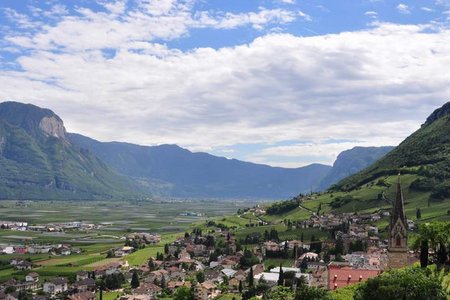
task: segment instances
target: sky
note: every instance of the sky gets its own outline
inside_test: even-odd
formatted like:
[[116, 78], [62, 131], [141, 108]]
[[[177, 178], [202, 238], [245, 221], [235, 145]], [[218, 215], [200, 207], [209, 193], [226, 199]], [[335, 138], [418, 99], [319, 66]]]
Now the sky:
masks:
[[308, 1], [292, 0], [131, 0], [106, 1], [0, 0], [0, 102], [13, 100], [50, 108], [62, 118], [68, 131], [78, 133], [103, 141], [122, 141], [144, 145], [177, 144], [192, 151], [202, 151], [221, 156], [283, 167], [299, 167], [313, 163], [332, 164], [341, 151], [357, 146], [374, 146], [397, 145], [420, 126], [431, 112], [450, 99], [450, 0], [397, 1], [391, 0]]

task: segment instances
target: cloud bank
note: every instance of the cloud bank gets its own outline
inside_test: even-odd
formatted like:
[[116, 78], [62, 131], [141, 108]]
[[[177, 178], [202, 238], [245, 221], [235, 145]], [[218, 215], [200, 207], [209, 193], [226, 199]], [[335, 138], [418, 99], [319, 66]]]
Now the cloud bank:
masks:
[[[164, 41], [181, 38], [196, 28], [212, 28], [226, 30], [248, 25], [255, 30], [263, 30], [268, 23], [283, 24], [300, 19], [308, 23], [312, 18], [306, 14], [287, 10], [259, 8], [256, 12], [240, 13], [192, 11], [193, 2], [164, 0], [155, 7], [154, 1], [142, 1], [139, 6], [130, 10], [125, 1], [103, 2], [104, 10], [99, 11], [78, 7], [78, 15], [67, 15], [64, 6], [54, 10], [55, 23], [42, 25], [25, 17], [19, 20], [24, 27], [35, 22], [35, 29], [26, 33], [10, 32], [3, 41], [12, 51], [20, 51], [14, 61], [16, 68], [0, 70], [0, 99], [29, 102], [52, 109], [63, 118], [69, 131], [82, 133], [104, 141], [117, 140], [149, 145], [175, 143], [195, 151], [205, 151], [267, 164], [294, 167], [316, 162], [331, 164], [339, 152], [354, 146], [396, 145], [417, 128], [429, 113], [449, 99], [450, 85], [450, 30], [436, 25], [403, 25], [387, 23], [375, 23], [365, 30], [307, 37], [284, 33], [264, 32], [250, 43], [216, 49], [198, 48], [184, 51], [168, 47]], [[250, 153], [242, 154], [234, 148], [238, 144], [255, 144], [262, 145]]]

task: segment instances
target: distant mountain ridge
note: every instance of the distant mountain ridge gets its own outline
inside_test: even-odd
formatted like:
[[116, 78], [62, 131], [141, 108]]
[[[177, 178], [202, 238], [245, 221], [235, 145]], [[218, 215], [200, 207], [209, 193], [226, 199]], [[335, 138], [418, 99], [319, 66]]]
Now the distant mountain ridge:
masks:
[[257, 164], [222, 157], [218, 157], [205, 153], [193, 153], [176, 145], [142, 146], [117, 142], [110, 142], [104, 143], [76, 134], [69, 134], [70, 140], [75, 144], [83, 148], [89, 149], [101, 159], [121, 173], [134, 178], [144, 184], [152, 187], [154, 192], [164, 195], [180, 197], [255, 198], [281, 199], [291, 197], [301, 192], [305, 193], [317, 188], [320, 181], [331, 168], [330, 166], [315, 164], [299, 168], [290, 169]]
[[334, 163], [332, 168], [319, 185], [319, 190], [323, 190], [343, 179], [367, 167], [382, 157], [395, 148], [391, 146], [385, 146], [383, 147], [357, 147], [341, 152]]
[[[230, 198], [283, 199], [321, 189], [338, 180], [345, 174], [349, 174], [368, 164], [385, 151], [376, 148], [351, 150], [340, 157], [333, 167], [320, 164], [314, 164], [299, 168], [281, 168], [218, 157], [205, 153], [194, 153], [175, 145], [143, 146], [118, 142], [102, 142], [77, 134], [67, 133], [61, 118], [50, 110], [16, 102], [2, 102], [0, 108], [0, 199], [123, 199], [148, 198], [153, 195], [196, 198]], [[356, 154], [354, 160], [358, 163], [351, 163], [352, 152]], [[356, 155], [361, 150], [365, 155]]]

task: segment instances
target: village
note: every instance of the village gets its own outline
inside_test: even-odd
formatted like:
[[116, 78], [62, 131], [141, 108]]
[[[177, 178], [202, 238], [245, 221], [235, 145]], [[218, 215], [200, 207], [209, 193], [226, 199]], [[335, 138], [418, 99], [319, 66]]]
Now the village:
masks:
[[[263, 226], [268, 229], [254, 238], [237, 239], [234, 230], [219, 222], [210, 221], [164, 245], [164, 251], [149, 258], [145, 264], [131, 267], [127, 260], [128, 255], [142, 248], [142, 245], [158, 244], [162, 241], [160, 235], [143, 232], [129, 233], [123, 237], [125, 241], [122, 247], [113, 248], [107, 251], [106, 257], [120, 259], [92, 270], [79, 271], [73, 277], [40, 278], [39, 272], [31, 262], [25, 259], [11, 259], [10, 263], [14, 268], [28, 272], [23, 280], [12, 279], [0, 284], [0, 299], [15, 300], [22, 300], [25, 293], [33, 299], [66, 298], [77, 300], [86, 300], [97, 299], [99, 294], [118, 290], [121, 300], [143, 300], [171, 296], [177, 299], [176, 295], [182, 291], [189, 293], [196, 299], [214, 299], [224, 294], [231, 295], [249, 295], [249, 291], [261, 295], [278, 285], [293, 287], [299, 284], [331, 291], [357, 283], [379, 275], [388, 268], [388, 240], [380, 236], [378, 227], [372, 223], [391, 215], [386, 210], [370, 214], [343, 213], [339, 214], [330, 213], [321, 215], [313, 213], [308, 220], [296, 221], [286, 220], [287, 226], [301, 229], [315, 228], [326, 233], [327, 239], [304, 240], [302, 234], [298, 239], [280, 240], [277, 231], [267, 223], [254, 224], [250, 222], [248, 227]], [[67, 244], [56, 245], [2, 246], [1, 252], [6, 254], [37, 253], [49, 253], [53, 255], [69, 255], [82, 251]], [[38, 227], [16, 222], [3, 223], [5, 230], [34, 230]], [[91, 228], [98, 225], [78, 223], [67, 223], [59, 226], [51, 225], [62, 230], [77, 228]], [[256, 206], [244, 211], [260, 217], [266, 213], [263, 208]], [[417, 259], [417, 254], [411, 251], [407, 255], [411, 262]], [[275, 259], [281, 259], [284, 264], [277, 265], [267, 264]], [[407, 220], [408, 230], [414, 230], [414, 222]]]

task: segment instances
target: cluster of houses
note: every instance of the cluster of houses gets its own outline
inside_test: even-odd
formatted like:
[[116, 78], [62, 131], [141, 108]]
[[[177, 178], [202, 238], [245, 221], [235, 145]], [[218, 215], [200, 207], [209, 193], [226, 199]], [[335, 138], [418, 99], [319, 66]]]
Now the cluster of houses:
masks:
[[[17, 300], [21, 299], [20, 293], [25, 292], [41, 290], [41, 293], [33, 293], [33, 300], [46, 300], [58, 295], [62, 295], [70, 300], [92, 300], [96, 299], [96, 284], [94, 279], [89, 277], [87, 272], [78, 272], [75, 283], [69, 283], [68, 279], [64, 277], [57, 277], [47, 281], [41, 282], [39, 274], [35, 272], [31, 272], [26, 275], [24, 280], [21, 281], [14, 279], [9, 280], [0, 284], [0, 299], [13, 300]], [[12, 289], [14, 292], [8, 292], [8, 289]]]
[[99, 228], [101, 225], [76, 221], [71, 222], [55, 223], [48, 224], [42, 225], [30, 225], [26, 222], [16, 221], [0, 221], [0, 229], [18, 231], [24, 231], [47, 232], [61, 232], [71, 230], [90, 230]]
[[[174, 293], [178, 288], [186, 287], [193, 291], [195, 299], [205, 300], [214, 299], [224, 291], [239, 294], [245, 289], [250, 277], [256, 283], [264, 282], [270, 288], [278, 284], [282, 274], [290, 273], [291, 278], [302, 279], [307, 285], [332, 290], [360, 282], [379, 275], [387, 267], [387, 241], [380, 239], [378, 229], [373, 223], [390, 214], [383, 212], [368, 214], [340, 214], [312, 215], [308, 220], [296, 222], [295, 226], [302, 228], [315, 228], [332, 233], [333, 239], [321, 241], [288, 240], [280, 242], [275, 239], [265, 241], [244, 251], [228, 228], [211, 226], [213, 230], [205, 234], [198, 230], [177, 239], [164, 247], [164, 251], [141, 266], [131, 268], [124, 258], [87, 272], [83, 271], [77, 273], [75, 281], [70, 283], [68, 278], [58, 277], [41, 283], [38, 274], [32, 271], [32, 264], [26, 260], [14, 259], [10, 261], [17, 269], [30, 271], [23, 281], [11, 280], [0, 285], [0, 299], [16, 300], [17, 292], [28, 290], [42, 290], [41, 296], [36, 296], [36, 300], [43, 300], [56, 295], [63, 295], [72, 300], [95, 300], [96, 279], [119, 275], [130, 283], [137, 275], [140, 283], [122, 296], [120, 300], [146, 300], [155, 299], [165, 293]], [[125, 238], [125, 246], [114, 249], [114, 257], [125, 257], [143, 244], [156, 244], [161, 242], [160, 235], [145, 233], [129, 233]], [[1, 253], [51, 253], [67, 255], [76, 250], [68, 245], [49, 245], [47, 246], [8, 246], [0, 248]], [[278, 253], [288, 253], [293, 264], [289, 267], [267, 265], [267, 259]], [[261, 215], [266, 213], [261, 207], [254, 207], [254, 214]], [[15, 293], [5, 293], [7, 287], [15, 287]], [[411, 220], [408, 224], [409, 229], [414, 229], [414, 224]], [[339, 244], [342, 252], [336, 253]]]
[[50, 244], [48, 245], [0, 245], [0, 254], [39, 254], [60, 255], [65, 256], [74, 253], [76, 254], [81, 253], [81, 248], [73, 247], [69, 244]]
[[130, 242], [135, 241], [142, 244], [157, 244], [161, 242], [161, 236], [157, 234], [153, 234], [144, 232], [138, 232], [140, 233], [134, 232], [136, 233], [131, 233], [126, 236], [126, 240]]

